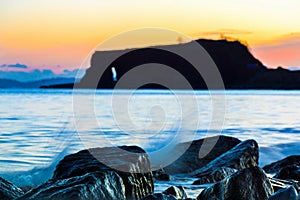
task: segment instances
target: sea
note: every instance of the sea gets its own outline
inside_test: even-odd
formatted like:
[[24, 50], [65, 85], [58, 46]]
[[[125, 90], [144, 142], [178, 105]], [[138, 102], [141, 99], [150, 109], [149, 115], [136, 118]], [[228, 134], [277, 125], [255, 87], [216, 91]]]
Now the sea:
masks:
[[[0, 94], [0, 176], [21, 187], [30, 186], [36, 186], [46, 181], [51, 177], [56, 165], [64, 156], [86, 148], [127, 145], [137, 145], [145, 149], [150, 156], [150, 161], [158, 155], [163, 156], [168, 147], [173, 146], [179, 143], [222, 134], [239, 138], [241, 140], [253, 139], [258, 142], [260, 149], [259, 165], [262, 166], [278, 160], [290, 155], [300, 155], [300, 91], [294, 90], [234, 90], [218, 91], [154, 90], [103, 90], [81, 89], [76, 90], [62, 89], [1, 89]], [[192, 193], [198, 193], [200, 188], [189, 184], [194, 180], [175, 177], [169, 182], [155, 182], [155, 192], [161, 191], [171, 185], [183, 185]], [[157, 162], [155, 166], [166, 164]]]

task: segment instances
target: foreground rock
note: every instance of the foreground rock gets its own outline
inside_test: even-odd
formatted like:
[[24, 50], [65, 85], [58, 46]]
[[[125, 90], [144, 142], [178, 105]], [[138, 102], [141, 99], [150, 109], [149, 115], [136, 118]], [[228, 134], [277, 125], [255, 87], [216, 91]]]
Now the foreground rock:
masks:
[[290, 186], [290, 187], [282, 189], [273, 194], [268, 200], [298, 200], [298, 195], [296, 189], [292, 186]]
[[123, 146], [118, 148], [114, 147], [98, 148], [80, 151], [80, 152], [66, 156], [57, 166], [52, 179], [61, 179], [68, 178], [76, 176], [80, 176], [86, 173], [98, 171], [104, 172], [109, 171], [115, 171], [122, 179], [125, 186], [125, 191], [127, 199], [139, 199], [145, 196], [154, 192], [153, 177], [150, 169], [150, 165], [148, 157], [144, 150], [136, 146]]
[[272, 163], [263, 167], [264, 170], [268, 173], [275, 174], [279, 172], [282, 168], [293, 165], [297, 165], [300, 166], [300, 156], [293, 155], [295, 156], [290, 156], [278, 161]]
[[53, 177], [51, 180], [28, 193], [21, 199], [48, 199], [45, 197], [49, 196], [53, 199], [125, 199], [136, 200], [153, 193], [154, 189], [153, 178], [150, 168], [148, 157], [144, 150], [135, 146], [123, 146], [116, 148], [118, 147], [97, 148], [81, 151], [77, 153], [69, 155], [59, 162], [54, 172]]
[[222, 168], [212, 169], [203, 172], [199, 172], [196, 176], [201, 178], [193, 182], [193, 185], [199, 185], [204, 184], [217, 182], [222, 180], [227, 177], [228, 177], [233, 174], [237, 172], [237, 170], [232, 168], [224, 167], [220, 167]]
[[168, 195], [173, 195], [176, 199], [180, 200], [182, 199], [186, 199], [187, 197], [187, 195], [185, 189], [181, 186], [172, 186], [170, 187], [162, 193]]
[[169, 181], [171, 180], [170, 175], [166, 173], [164, 169], [157, 169], [159, 170], [152, 171], [153, 176], [156, 181]]
[[288, 180], [278, 179], [273, 177], [268, 179], [270, 180], [270, 181], [274, 190], [274, 192], [276, 192], [282, 189], [289, 188], [287, 187], [293, 186], [298, 192], [299, 190], [299, 188], [298, 181], [292, 180]]
[[23, 195], [24, 194], [22, 190], [13, 184], [6, 180], [0, 177], [0, 199], [3, 200], [8, 200], [15, 199]]
[[[165, 172], [168, 174], [180, 174], [189, 173], [200, 168], [204, 166], [216, 158], [234, 147], [241, 142], [241, 141], [236, 138], [220, 135], [222, 136], [211, 137], [203, 139], [193, 141], [190, 146], [181, 157], [178, 158], [175, 162], [168, 166], [164, 168]], [[184, 147], [187, 143], [181, 143], [183, 144], [178, 144], [175, 148], [174, 152], [181, 152]], [[203, 158], [200, 153], [204, 153], [205, 155]]]
[[140, 200], [178, 200], [172, 195], [168, 195], [161, 193], [154, 193], [156, 194], [152, 194], [145, 197]]
[[281, 169], [274, 177], [280, 179], [291, 180], [291, 179], [293, 180], [300, 181], [300, 167], [296, 165], [290, 165], [288, 166], [287, 166]]
[[226, 177], [236, 172], [236, 170], [241, 170], [246, 168], [258, 166], [259, 151], [257, 142], [253, 140], [247, 140], [242, 142], [230, 150], [216, 158], [205, 166], [191, 173], [191, 175], [195, 177], [200, 178], [199, 180], [194, 182], [194, 184], [200, 184], [216, 182], [221, 180]]
[[226, 178], [219, 182], [203, 190], [197, 198], [197, 200], [214, 200], [218, 199], [227, 200], [240, 200], [244, 199], [251, 200], [267, 200], [273, 193], [273, 189], [269, 180], [263, 170], [258, 167], [253, 167], [251, 168], [247, 168], [240, 171], [228, 178]]
[[117, 173], [112, 171], [103, 173], [101, 172], [88, 173], [82, 176], [78, 176], [66, 179], [50, 181], [28, 192], [27, 194], [17, 200], [33, 200], [37, 199], [42, 200], [56, 200], [61, 199], [84, 200], [91, 200], [89, 199], [98, 200], [104, 200], [102, 199], [113, 200], [117, 199], [120, 200], [126, 200], [125, 187], [121, 178]]
[[185, 190], [182, 186], [172, 186], [170, 187], [161, 193], [157, 193], [149, 195], [143, 198], [142, 200], [186, 200], [187, 198], [187, 194]]

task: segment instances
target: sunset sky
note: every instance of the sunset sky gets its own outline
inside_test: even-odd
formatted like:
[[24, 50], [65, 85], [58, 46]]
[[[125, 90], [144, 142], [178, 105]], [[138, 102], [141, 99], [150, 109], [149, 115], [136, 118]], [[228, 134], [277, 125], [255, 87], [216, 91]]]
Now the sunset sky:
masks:
[[[300, 0], [253, 0], [249, 1], [233, 0], [211, 0], [207, 1], [197, 0], [64, 0], [0, 0], [0, 66], [0, 70], [18, 70], [49, 69], [56, 73], [62, 73], [64, 69], [72, 70], [78, 68], [90, 51], [103, 41], [121, 32], [147, 27], [156, 27], [170, 29], [182, 33], [191, 38], [205, 38], [220, 39], [220, 34], [242, 40], [247, 42], [253, 54], [269, 67], [283, 66], [289, 68], [300, 67]], [[27, 67], [14, 66], [18, 63]], [[173, 42], [177, 42], [175, 37]]]

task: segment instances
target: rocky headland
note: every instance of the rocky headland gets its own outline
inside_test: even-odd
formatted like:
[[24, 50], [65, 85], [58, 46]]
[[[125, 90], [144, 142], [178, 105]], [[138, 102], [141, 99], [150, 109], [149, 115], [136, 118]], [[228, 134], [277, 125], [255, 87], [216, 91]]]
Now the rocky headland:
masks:
[[[119, 79], [132, 69], [138, 66], [150, 63], [151, 64], [146, 66], [152, 68], [151, 63], [157, 63], [170, 67], [180, 73], [189, 83], [193, 89], [207, 89], [207, 86], [202, 76], [195, 68], [192, 64], [185, 59], [167, 50], [169, 49], [173, 52], [180, 52], [182, 47], [190, 45], [189, 43], [181, 44], [132, 49], [108, 51], [96, 51], [92, 56], [90, 63], [90, 67], [79, 83], [62, 84], [58, 85], [44, 85], [43, 88], [75, 88], [87, 88], [110, 89], [116, 88]], [[300, 71], [292, 71], [279, 67], [276, 69], [270, 69], [266, 66], [258, 59], [254, 57], [248, 47], [238, 41], [216, 40], [209, 40], [201, 39], [195, 41], [205, 49], [216, 65], [223, 80], [225, 89], [300, 89]], [[158, 80], [169, 79], [171, 84], [166, 88], [173, 89], [187, 89], [180, 80], [167, 74], [161, 73], [145, 73], [138, 77], [133, 78], [136, 80], [127, 80], [117, 87], [124, 89], [136, 89], [133, 82], [138, 81], [142, 81], [146, 76], [148, 80]], [[148, 89], [165, 89], [165, 86], [153, 83], [149, 83], [140, 87]], [[115, 70], [117, 75], [117, 80], [114, 79], [112, 73], [112, 66]], [[220, 85], [215, 85], [208, 89], [220, 89]], [[189, 52], [192, 56], [197, 57], [199, 52]]]

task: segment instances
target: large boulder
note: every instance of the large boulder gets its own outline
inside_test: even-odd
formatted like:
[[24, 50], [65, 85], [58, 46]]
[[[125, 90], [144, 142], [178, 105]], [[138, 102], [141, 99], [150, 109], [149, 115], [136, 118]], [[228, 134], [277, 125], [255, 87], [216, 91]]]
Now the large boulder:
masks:
[[[241, 141], [236, 138], [220, 135], [222, 136], [216, 136], [198, 140], [194, 140], [181, 156], [174, 162], [168, 166], [167, 165], [164, 169], [167, 174], [180, 174], [189, 173], [204, 166], [216, 158], [234, 147], [241, 142]], [[184, 143], [181, 143], [175, 146], [174, 153], [178, 153], [182, 152], [184, 148], [188, 144]], [[206, 154], [203, 158], [201, 154], [202, 153]]]
[[277, 173], [283, 168], [289, 166], [293, 165], [297, 165], [300, 166], [300, 156], [294, 155], [293, 156], [289, 156], [283, 159], [272, 163], [263, 167], [264, 170], [268, 173], [276, 174]]
[[0, 199], [3, 200], [10, 200], [15, 199], [23, 195], [25, 193], [22, 190], [10, 182], [0, 177]]
[[60, 161], [55, 170], [52, 180], [66, 179], [87, 174], [93, 172], [108, 172], [113, 171], [117, 173], [122, 179], [125, 189], [126, 199], [139, 199], [153, 193], [154, 191], [153, 177], [150, 169], [150, 165], [148, 157], [144, 150], [136, 146], [123, 146], [121, 147], [115, 147], [95, 148], [81, 151], [77, 153], [66, 156], [63, 160]]
[[91, 200], [89, 199], [98, 200], [104, 200], [102, 199], [113, 200], [117, 199], [120, 200], [126, 200], [125, 187], [121, 178], [118, 174], [113, 171], [108, 172], [100, 172], [88, 173], [84, 175], [59, 180], [55, 180], [49, 181], [30, 191], [17, 200], [36, 200], [34, 199], [45, 200], [69, 199], [76, 200]]
[[203, 190], [197, 198], [197, 200], [214, 200], [218, 199], [225, 200], [240, 200], [244, 199], [251, 200], [267, 200], [273, 193], [273, 189], [269, 180], [263, 170], [258, 167], [247, 168], [242, 170], [227, 178], [226, 178], [219, 182]]
[[[227, 176], [233, 174], [234, 170], [241, 170], [246, 168], [258, 166], [259, 150], [257, 142], [254, 140], [247, 140], [242, 142], [230, 150], [213, 160], [205, 166], [191, 173], [192, 176], [199, 178], [205, 179], [205, 176], [210, 178], [206, 180], [211, 180], [212, 182], [218, 180], [222, 179]], [[209, 177], [209, 173], [215, 177]]]
[[292, 179], [293, 180], [300, 181], [300, 167], [296, 165], [291, 165], [284, 167], [273, 177], [275, 178], [288, 180]]
[[163, 192], [163, 194], [169, 195], [173, 195], [175, 197], [179, 200], [185, 199], [187, 198], [187, 194], [183, 186], [172, 186], [170, 187]]
[[298, 200], [298, 195], [296, 190], [293, 186], [289, 186], [289, 187], [279, 190], [271, 196], [270, 197], [268, 200]]
[[237, 172], [237, 170], [232, 168], [224, 167], [219, 168], [213, 169], [211, 172], [210, 170], [198, 173], [197, 176], [197, 177], [201, 177], [199, 179], [193, 182], [193, 185], [199, 185], [203, 184], [212, 183], [220, 181], [229, 176]]

